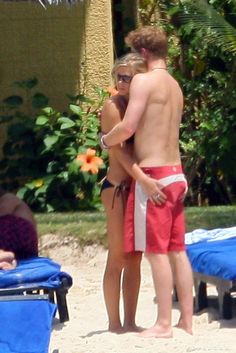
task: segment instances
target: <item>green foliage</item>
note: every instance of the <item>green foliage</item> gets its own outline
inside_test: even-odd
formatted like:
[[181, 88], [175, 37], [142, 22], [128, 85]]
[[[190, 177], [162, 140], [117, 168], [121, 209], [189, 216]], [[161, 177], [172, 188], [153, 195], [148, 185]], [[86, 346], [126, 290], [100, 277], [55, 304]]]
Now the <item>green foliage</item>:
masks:
[[[199, 0], [194, 2], [182, 1], [183, 5], [184, 11], [179, 14], [179, 17], [182, 23], [187, 24], [191, 23], [194, 29], [201, 32], [204, 32], [204, 41], [208, 42], [208, 43], [218, 47], [220, 50], [230, 52], [236, 55], [236, 29], [230, 22], [235, 23], [235, 16], [236, 4], [232, 2], [231, 5], [228, 1], [228, 6], [224, 2], [217, 0], [216, 1], [212, 0], [209, 5], [208, 2], [204, 0]], [[227, 13], [227, 11], [230, 7], [230, 13]]]
[[234, 203], [236, 199], [236, 159], [235, 155], [236, 139], [236, 105], [235, 101], [236, 91], [235, 28], [235, 2], [215, 0], [209, 1], [200, 0], [194, 1], [182, 0], [162, 1], [146, 0], [140, 2], [141, 19], [143, 23], [161, 26], [166, 30], [169, 40], [169, 52], [168, 63], [169, 71], [176, 77], [183, 89], [185, 98], [185, 107], [180, 139], [183, 162], [189, 183], [189, 195], [187, 201], [188, 205], [219, 204], [225, 204]]
[[[99, 129], [99, 121], [97, 113], [107, 94], [104, 90], [96, 88], [98, 99], [95, 101], [81, 95], [70, 97], [69, 111], [61, 113], [48, 106], [48, 98], [41, 93], [33, 92], [37, 84], [37, 78], [15, 83], [24, 91], [26, 98], [15, 96], [7, 97], [2, 103], [0, 121], [8, 123], [7, 140], [3, 147], [4, 156], [0, 163], [0, 176], [1, 184], [9, 190], [18, 190], [17, 195], [24, 200], [36, 211], [58, 211], [96, 208], [100, 205], [98, 181], [104, 172], [105, 165], [100, 169], [98, 174], [92, 174], [91, 171], [81, 172], [82, 163], [76, 160], [77, 154], [85, 154], [87, 149], [90, 148], [97, 151], [97, 156], [101, 155], [97, 137]], [[27, 107], [30, 113], [26, 114]]]
[[[233, 97], [236, 92], [236, 86], [234, 78], [235, 63], [234, 51], [229, 49], [226, 45], [228, 32], [225, 28], [233, 28], [225, 21], [222, 9], [218, 3], [218, 12], [203, 1], [197, 1], [198, 7], [186, 2], [181, 9], [182, 14], [179, 18], [184, 20], [179, 28], [178, 33], [181, 39], [182, 59], [183, 65], [178, 77], [183, 87], [185, 95], [185, 110], [181, 140], [182, 151], [185, 156], [185, 165], [191, 186], [190, 195], [191, 202], [200, 204], [204, 201], [211, 204], [221, 204], [234, 202], [236, 193], [235, 186], [236, 173], [235, 166], [236, 160], [234, 151], [236, 146], [235, 140], [236, 134], [236, 124], [235, 120], [236, 106]], [[215, 34], [221, 31], [221, 35], [216, 43]], [[220, 38], [224, 38], [225, 45], [223, 50]], [[201, 24], [196, 32], [196, 23]], [[186, 20], [188, 18], [198, 19], [196, 21]]]

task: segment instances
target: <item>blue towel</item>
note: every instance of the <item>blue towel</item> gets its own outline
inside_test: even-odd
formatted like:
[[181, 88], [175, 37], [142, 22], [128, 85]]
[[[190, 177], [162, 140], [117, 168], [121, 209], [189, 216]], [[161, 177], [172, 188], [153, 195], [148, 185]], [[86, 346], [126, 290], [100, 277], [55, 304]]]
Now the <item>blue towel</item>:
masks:
[[48, 349], [50, 338], [52, 323], [56, 308], [56, 305], [51, 303], [47, 300], [37, 299], [23, 299], [16, 300], [7, 299], [0, 302], [0, 353], [48, 353]]
[[214, 276], [228, 280], [236, 280], [236, 237], [227, 239], [215, 241], [201, 241], [191, 245], [187, 245], [187, 253], [194, 271], [200, 273], [211, 276]]
[[0, 270], [0, 288], [22, 287], [27, 288], [27, 287], [40, 286], [38, 285], [44, 286], [47, 288], [56, 288], [60, 286], [62, 278], [67, 278], [69, 288], [72, 284], [72, 279], [70, 275], [66, 273], [61, 271], [61, 266], [57, 263], [48, 258], [44, 257], [34, 257], [24, 260], [18, 261], [17, 267], [12, 270]]

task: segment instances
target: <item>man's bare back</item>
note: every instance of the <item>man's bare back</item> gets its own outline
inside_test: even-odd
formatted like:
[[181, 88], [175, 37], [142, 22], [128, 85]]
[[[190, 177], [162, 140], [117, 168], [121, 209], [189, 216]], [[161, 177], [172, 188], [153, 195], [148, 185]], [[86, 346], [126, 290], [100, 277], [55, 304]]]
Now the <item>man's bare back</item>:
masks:
[[[178, 84], [168, 72], [164, 69], [157, 69], [144, 74], [140, 74], [135, 77], [133, 83], [136, 87], [142, 84], [142, 94], [147, 98], [146, 103], [146, 107], [140, 120], [135, 133], [135, 150], [137, 161], [141, 167], [171, 165], [176, 165], [180, 164], [179, 144], [179, 126], [181, 121], [183, 106], [183, 97], [182, 92]], [[132, 99], [135, 99], [136, 90], [134, 87]]]

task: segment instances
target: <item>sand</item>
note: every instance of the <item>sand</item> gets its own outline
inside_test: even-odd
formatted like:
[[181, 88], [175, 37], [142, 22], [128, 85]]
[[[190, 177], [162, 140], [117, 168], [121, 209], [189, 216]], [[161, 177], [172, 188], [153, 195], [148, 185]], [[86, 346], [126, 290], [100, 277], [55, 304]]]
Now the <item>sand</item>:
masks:
[[[146, 338], [140, 338], [134, 333], [127, 333], [119, 335], [107, 331], [107, 320], [102, 293], [102, 279], [106, 258], [106, 250], [96, 246], [88, 247], [81, 251], [76, 244], [70, 244], [70, 240], [65, 240], [55, 248], [52, 238], [50, 245], [45, 247], [49, 256], [62, 265], [62, 269], [70, 274], [73, 278], [73, 286], [69, 291], [67, 298], [70, 320], [62, 325], [59, 321], [58, 316], [54, 319], [51, 336], [49, 353], [142, 353], [188, 353], [192, 352], [197, 353], [236, 353], [236, 318], [229, 320], [219, 320], [217, 309], [209, 309], [194, 316], [194, 335], [192, 336], [177, 328], [173, 329], [173, 338], [168, 339]], [[149, 327], [154, 323], [157, 309], [153, 300], [154, 294], [148, 262], [143, 258], [142, 267], [142, 281], [137, 312], [137, 324], [143, 327]], [[178, 303], [174, 303], [172, 312], [173, 324], [177, 323], [179, 316]], [[217, 295], [214, 287], [209, 287], [211, 296]]]

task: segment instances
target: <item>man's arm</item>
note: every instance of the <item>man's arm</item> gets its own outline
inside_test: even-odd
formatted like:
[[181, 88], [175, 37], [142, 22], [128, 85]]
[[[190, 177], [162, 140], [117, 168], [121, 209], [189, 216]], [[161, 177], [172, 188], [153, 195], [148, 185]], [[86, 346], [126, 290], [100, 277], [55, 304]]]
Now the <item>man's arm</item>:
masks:
[[132, 80], [130, 87], [129, 96], [129, 100], [127, 108], [123, 120], [119, 123], [107, 134], [103, 136], [103, 143], [108, 147], [118, 144], [126, 140], [134, 134], [137, 128], [139, 122], [145, 110], [147, 102], [148, 95], [148, 91], [145, 87], [145, 74], [136, 74]]

